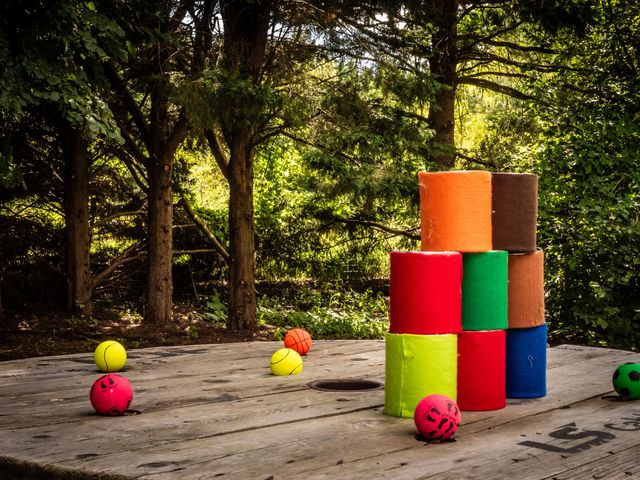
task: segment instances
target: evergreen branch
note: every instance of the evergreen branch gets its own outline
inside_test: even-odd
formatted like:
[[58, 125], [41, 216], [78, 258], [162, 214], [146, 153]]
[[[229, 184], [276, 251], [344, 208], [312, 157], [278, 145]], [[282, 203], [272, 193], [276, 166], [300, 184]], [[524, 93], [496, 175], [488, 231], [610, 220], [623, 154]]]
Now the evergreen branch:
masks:
[[491, 40], [483, 40], [482, 43], [497, 47], [502, 47], [522, 52], [532, 52], [546, 54], [558, 54], [559, 52], [555, 50], [538, 46], [529, 46], [517, 44], [512, 42]]
[[[413, 112], [401, 109], [401, 108], [396, 107], [394, 108], [390, 108], [394, 113], [401, 116], [406, 118], [410, 118], [418, 120], [426, 124], [431, 127], [432, 125], [431, 120], [423, 115]], [[381, 102], [378, 106], [384, 107]]]
[[482, 160], [468, 155], [459, 150], [456, 151], [456, 156], [475, 164], [480, 165], [494, 169], [498, 169], [497, 165], [492, 162], [486, 160]]
[[108, 216], [92, 224], [92, 228], [97, 228], [117, 218], [123, 217], [140, 216], [146, 213], [142, 210], [137, 210], [135, 211], [121, 212], [114, 214]]
[[214, 130], [208, 128], [204, 130], [205, 137], [216, 162], [219, 167], [221, 172], [227, 181], [231, 180], [230, 179], [229, 168], [229, 161], [226, 155], [223, 150], [217, 134], [216, 134]]
[[340, 20], [345, 24], [361, 33], [371, 41], [371, 43], [376, 45], [385, 44], [397, 50], [400, 50], [408, 44], [400, 37], [385, 36], [379, 33], [374, 32], [366, 28], [366, 26], [350, 19], [346, 17], [344, 17]]
[[473, 41], [470, 44], [465, 46], [463, 51], [471, 51], [477, 45], [483, 43], [487, 43], [491, 41], [495, 38], [512, 31], [516, 29], [525, 22], [521, 20], [502, 29], [500, 29], [484, 37], [480, 37], [473, 35], [460, 35], [458, 38], [459, 41], [464, 41], [462, 40], [469, 39]]
[[144, 115], [140, 107], [135, 100], [128, 89], [125, 81], [121, 78], [113, 64], [109, 62], [103, 62], [103, 66], [106, 76], [114, 90], [123, 100], [128, 112], [130, 113], [138, 129], [143, 140], [149, 151], [152, 151], [152, 141], [150, 129], [146, 122]]
[[[127, 134], [123, 135], [129, 148], [129, 151], [121, 146], [117, 146], [115, 150], [116, 155], [122, 162], [129, 171], [134, 181], [143, 192], [147, 192], [148, 186], [145, 182], [147, 176], [141, 167], [140, 163], [144, 166], [147, 162], [147, 158], [142, 153], [131, 137]], [[131, 154], [132, 151], [134, 155]]]
[[[490, 60], [485, 60], [481, 61], [477, 61], [477, 63], [472, 64], [469, 61], [469, 65], [462, 68], [461, 68], [456, 72], [459, 77], [465, 72], [469, 72], [474, 70], [478, 68], [486, 66], [492, 63], [492, 61]], [[462, 61], [457, 65], [463, 65]]]
[[331, 154], [339, 156], [355, 163], [360, 163], [356, 158], [350, 156], [343, 152], [336, 151], [325, 145], [311, 142], [305, 139], [298, 137], [283, 129], [279, 133], [299, 143], [307, 145], [322, 150]]
[[461, 79], [465, 79], [474, 78], [485, 76], [496, 76], [514, 78], [522, 78], [527, 79], [532, 78], [526, 74], [513, 72], [495, 71], [479, 71], [479, 72], [461, 75], [457, 78]]
[[223, 258], [227, 264], [230, 262], [230, 257], [227, 251], [224, 247], [218, 240], [215, 235], [202, 219], [196, 214], [187, 200], [184, 195], [181, 194], [181, 198], [179, 204], [183, 206], [187, 215], [191, 218], [198, 228], [214, 246], [216, 250]]
[[137, 162], [137, 164], [146, 167], [148, 163], [148, 157], [144, 153], [139, 146], [134, 140], [127, 130], [121, 127], [121, 134], [125, 141], [125, 143], [133, 155], [129, 154], [132, 162]]
[[510, 65], [525, 70], [532, 70], [542, 72], [555, 72], [559, 70], [568, 70], [581, 71], [577, 69], [572, 69], [566, 66], [559, 67], [547, 64], [541, 64], [521, 62], [517, 61], [491, 53], [470, 52], [466, 54], [462, 54], [459, 58], [460, 61], [474, 60], [489, 63], [499, 63], [505, 65]]
[[490, 0], [486, 2], [476, 1], [460, 2], [460, 6], [464, 8], [462, 12], [458, 18], [458, 24], [468, 15], [474, 11], [479, 9], [484, 10], [496, 8], [503, 8], [499, 6], [506, 3], [510, 0], [502, 0], [500, 1]]
[[133, 161], [128, 160], [129, 156], [125, 149], [119, 148], [117, 151], [117, 156], [122, 162], [129, 171], [133, 179], [136, 184], [143, 192], [147, 192], [149, 186], [143, 182], [143, 175]]
[[129, 256], [130, 254], [144, 245], [145, 240], [141, 240], [122, 251], [122, 252], [112, 259], [108, 266], [90, 280], [92, 289], [104, 281], [105, 278], [109, 276], [112, 272], [125, 263], [135, 260], [146, 254], [143, 250], [133, 256]]
[[458, 83], [472, 85], [506, 95], [521, 100], [531, 100], [535, 98], [514, 88], [497, 83], [489, 80], [478, 78], [473, 78], [463, 77], [458, 80]]
[[[415, 70], [407, 60], [407, 55], [395, 54], [389, 51], [385, 51], [382, 47], [382, 45], [374, 45], [373, 42], [369, 45], [369, 50], [375, 48], [379, 50], [379, 55], [374, 56], [371, 52], [367, 53], [359, 54], [352, 49], [344, 48], [339, 48], [335, 46], [325, 47], [319, 47], [318, 50], [320, 51], [338, 55], [338, 58], [347, 58], [351, 60], [355, 60], [365, 62], [374, 63], [381, 66], [393, 65], [394, 67], [406, 72], [414, 72]], [[393, 64], [379, 57], [385, 55], [398, 63]]]
[[420, 229], [420, 227], [415, 227], [408, 230], [403, 230], [392, 228], [377, 222], [362, 220], [341, 218], [339, 217], [334, 217], [331, 223], [343, 223], [349, 225], [358, 225], [370, 227], [384, 232], [392, 234], [395, 236], [404, 236], [411, 239], [420, 240], [420, 235], [413, 234], [412, 232]]

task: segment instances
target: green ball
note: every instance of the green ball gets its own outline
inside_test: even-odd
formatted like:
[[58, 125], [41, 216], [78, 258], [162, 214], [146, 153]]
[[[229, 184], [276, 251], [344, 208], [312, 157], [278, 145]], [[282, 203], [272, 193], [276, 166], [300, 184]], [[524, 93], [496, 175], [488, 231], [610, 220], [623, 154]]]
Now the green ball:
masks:
[[640, 398], [640, 363], [626, 363], [618, 366], [613, 375], [612, 380], [615, 391], [625, 400], [632, 400]]

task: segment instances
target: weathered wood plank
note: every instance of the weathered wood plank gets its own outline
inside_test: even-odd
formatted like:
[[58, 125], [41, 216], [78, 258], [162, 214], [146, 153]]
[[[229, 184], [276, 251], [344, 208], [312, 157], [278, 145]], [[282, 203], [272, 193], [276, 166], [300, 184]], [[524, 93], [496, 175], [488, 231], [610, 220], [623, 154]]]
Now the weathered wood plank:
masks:
[[[190, 443], [189, 449], [176, 451], [177, 445], [163, 445], [130, 455], [117, 455], [92, 459], [88, 462], [64, 462], [65, 466], [90, 467], [98, 470], [107, 469], [111, 472], [139, 475], [145, 473], [141, 478], [156, 479], [196, 479], [223, 476], [227, 478], [338, 478], [433, 478], [443, 475], [453, 478], [507, 478], [540, 479], [592, 460], [608, 457], [609, 452], [640, 443], [638, 432], [633, 430], [616, 431], [603, 425], [620, 426], [622, 417], [640, 415], [640, 411], [630, 411], [631, 404], [608, 404], [595, 413], [606, 414], [598, 424], [590, 424], [597, 403], [605, 403], [597, 398], [574, 405], [569, 411], [556, 410], [517, 420], [489, 430], [468, 435], [461, 429], [457, 442], [437, 445], [427, 445], [415, 438], [412, 422], [359, 411], [348, 424], [338, 417], [328, 418], [321, 422], [298, 422], [256, 432], [262, 442], [247, 442], [247, 435], [233, 434], [219, 439], [204, 439]], [[572, 423], [581, 437], [570, 441], [550, 439], [549, 435]], [[548, 452], [542, 449], [519, 444], [529, 439], [568, 450], [577, 446], [579, 451], [568, 453]], [[591, 431], [610, 433], [614, 438], [604, 436], [604, 442], [599, 445]]]
[[[193, 368], [205, 370], [208, 366], [208, 374], [249, 370], [261, 365], [268, 366], [271, 353], [282, 346], [282, 342], [256, 342], [251, 344], [223, 344], [186, 347], [171, 347], [135, 350], [130, 351], [128, 362], [122, 372], [128, 374], [138, 371], [144, 371], [149, 378], [174, 378], [179, 371], [190, 373]], [[93, 353], [80, 354], [42, 359], [29, 359], [4, 362], [0, 362], [0, 380], [3, 387], [0, 397], [14, 392], [8, 388], [13, 386], [15, 390], [30, 388], [29, 380], [37, 381], [40, 390], [55, 389], [61, 379], [75, 378], [81, 373], [100, 375], [93, 362]], [[384, 345], [382, 341], [346, 341], [316, 341], [312, 350], [305, 359], [314, 357], [328, 359], [332, 356], [350, 355], [355, 357], [361, 351], [379, 351]]]
[[[597, 421], [615, 422], [618, 411], [635, 419], [634, 402], [608, 402], [605, 409], [598, 397], [611, 391], [610, 376], [616, 364], [638, 358], [630, 352], [578, 347], [560, 347], [549, 350], [549, 395], [544, 399], [509, 401], [508, 408], [494, 412], [465, 412], [457, 443], [427, 446], [416, 440], [412, 421], [382, 415], [383, 391], [348, 393], [310, 391], [305, 384], [319, 378], [356, 377], [382, 380], [384, 373], [384, 348], [381, 342], [328, 342], [305, 360], [305, 369], [300, 376], [279, 378], [269, 375], [268, 366], [256, 366], [271, 354], [275, 345], [259, 344], [248, 350], [226, 346], [228, 357], [243, 362], [246, 358], [236, 352], [254, 352], [253, 365], [238, 373], [228, 366], [221, 349], [216, 373], [192, 373], [210, 367], [197, 358], [215, 352], [217, 346], [210, 346], [211, 352], [193, 354], [186, 364], [177, 356], [166, 359], [171, 363], [148, 371], [137, 364], [127, 375], [142, 389], [143, 415], [109, 419], [89, 414], [88, 387], [77, 388], [86, 397], [73, 408], [65, 404], [52, 414], [54, 421], [46, 420], [47, 411], [32, 400], [41, 394], [34, 391], [31, 404], [11, 407], [11, 415], [0, 416], [0, 454], [24, 461], [50, 465], [83, 473], [98, 472], [150, 479], [211, 478], [220, 473], [226, 478], [296, 478], [417, 478], [451, 470], [466, 476], [463, 466], [472, 465], [463, 454], [475, 452], [471, 458], [491, 456], [492, 462], [473, 464], [473, 468], [499, 469], [524, 447], [519, 441], [534, 441], [572, 421], [578, 429], [592, 428], [586, 420], [591, 410]], [[186, 369], [177, 389], [163, 388], [157, 398], [148, 387], [166, 383], [170, 369]], [[626, 430], [607, 442], [607, 448], [627, 448], [634, 432]], [[556, 462], [559, 474], [578, 466], [562, 458]], [[15, 420], [13, 412], [20, 408], [36, 417]], [[67, 373], [69, 385], [87, 373], [74, 371]], [[37, 387], [39, 375], [29, 375], [22, 379]], [[599, 455], [576, 459], [580, 462], [599, 462]], [[6, 398], [0, 395], [0, 408]], [[210, 383], [227, 379], [228, 383]]]
[[[508, 479], [516, 477], [520, 480], [534, 480], [556, 476], [582, 465], [609, 458], [613, 453], [640, 444], [640, 406], [629, 402], [614, 402], [597, 398], [572, 405], [570, 409], [561, 409], [549, 411], [531, 418], [522, 419], [489, 432], [474, 435], [473, 442], [480, 436], [490, 443], [490, 459], [472, 460], [461, 466], [447, 470], [447, 474], [460, 480], [480, 478]], [[469, 447], [464, 437], [460, 447]], [[431, 473], [421, 478], [435, 478]], [[496, 471], [496, 463], [500, 464], [500, 470]], [[634, 419], [631, 425], [626, 418]]]
[[[107, 418], [88, 414], [82, 422], [5, 430], [6, 441], [0, 440], [0, 450], [6, 455], [29, 455], [36, 451], [40, 460], [54, 460], [81, 455], [102, 455], [151, 447], [155, 445], [175, 444], [189, 440], [211, 440], [233, 432], [240, 433], [241, 437], [262, 428], [282, 424], [341, 415], [382, 406], [384, 393], [380, 390], [366, 393], [358, 392], [337, 392], [327, 393], [308, 389], [301, 392], [284, 392], [276, 397], [266, 398], [257, 397], [185, 407], [177, 407], [173, 410], [129, 417]], [[94, 429], [88, 430], [89, 423], [94, 424]]]
[[560, 474], [556, 474], [546, 479], [551, 480], [594, 479], [619, 480], [624, 479], [626, 480], [640, 478], [640, 446], [636, 445], [631, 447], [614, 452], [610, 451], [610, 455], [598, 459], [584, 464], [566, 471]]
[[[305, 358], [306, 369], [303, 375], [279, 378], [271, 376], [267, 367], [263, 365], [250, 371], [235, 372], [221, 368], [220, 374], [193, 375], [188, 377], [188, 382], [177, 384], [163, 380], [157, 381], [146, 371], [133, 371], [128, 375], [135, 387], [135, 397], [133, 407], [147, 413], [167, 409], [174, 411], [179, 408], [210, 403], [217, 403], [256, 396], [281, 394], [284, 390], [298, 391], [307, 389], [308, 376], [318, 379], [347, 375], [356, 378], [372, 378], [383, 382], [383, 353], [380, 349], [374, 350], [359, 348], [357, 354], [341, 356], [337, 363], [331, 350], [324, 350], [318, 355]], [[45, 392], [39, 392], [28, 396], [20, 395], [13, 404], [0, 397], [1, 411], [12, 411], [11, 418], [2, 419], [0, 425], [17, 428], [27, 425], [42, 426], [60, 422], [73, 422], [75, 418], [89, 415], [92, 411], [88, 401], [88, 393], [91, 383], [97, 376], [85, 377], [79, 387], [72, 388], [64, 384], [55, 395]], [[582, 365], [581, 370], [574, 370], [578, 375], [570, 376], [572, 390], [574, 382], [585, 383], [581, 380], [592, 367], [587, 364]], [[469, 422], [490, 417], [486, 412], [470, 413]], [[570, 363], [574, 363], [579, 356], [585, 354], [579, 350], [568, 350], [571, 354]], [[520, 408], [511, 408], [514, 416], [520, 414]], [[524, 402], [511, 401], [513, 407]], [[204, 367], [195, 364], [194, 371]], [[554, 349], [551, 360], [558, 349]], [[550, 371], [551, 380], [554, 372]], [[529, 405], [531, 401], [523, 403]], [[609, 385], [605, 382], [607, 390]]]
[[[304, 358], [304, 374], [290, 377], [275, 377], [270, 374], [268, 362], [275, 345], [266, 345], [262, 341], [255, 350], [261, 355], [257, 358], [239, 358], [234, 355], [216, 354], [216, 365], [221, 365], [212, 371], [211, 363], [197, 362], [188, 367], [181, 365], [181, 369], [189, 368], [188, 373], [178, 371], [172, 374], [172, 368], [165, 366], [149, 369], [136, 366], [123, 373], [134, 385], [134, 401], [132, 408], [145, 411], [184, 406], [281, 393], [285, 390], [306, 390], [309, 381], [307, 371], [312, 368], [314, 379], [332, 378], [344, 371], [344, 363], [350, 364], [349, 374], [355, 377], [364, 378], [384, 370], [384, 354], [377, 342], [366, 342], [359, 344], [355, 354], [353, 346], [343, 344], [320, 344], [318, 351]], [[37, 425], [51, 424], [91, 412], [88, 396], [91, 385], [101, 374], [93, 371], [89, 373], [72, 369], [65, 378], [49, 382], [43, 391], [42, 382], [30, 377], [18, 386], [11, 384], [2, 388], [3, 395], [0, 395], [0, 411], [12, 411], [12, 418], [0, 420], [0, 426], [18, 427], [26, 424]]]

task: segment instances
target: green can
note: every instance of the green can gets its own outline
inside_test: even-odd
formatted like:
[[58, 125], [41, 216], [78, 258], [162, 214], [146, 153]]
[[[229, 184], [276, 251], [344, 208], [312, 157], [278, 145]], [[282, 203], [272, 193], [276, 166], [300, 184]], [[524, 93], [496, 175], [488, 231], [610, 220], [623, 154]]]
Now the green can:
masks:
[[462, 310], [462, 330], [500, 330], [508, 328], [508, 251], [493, 250], [485, 252], [463, 254]]

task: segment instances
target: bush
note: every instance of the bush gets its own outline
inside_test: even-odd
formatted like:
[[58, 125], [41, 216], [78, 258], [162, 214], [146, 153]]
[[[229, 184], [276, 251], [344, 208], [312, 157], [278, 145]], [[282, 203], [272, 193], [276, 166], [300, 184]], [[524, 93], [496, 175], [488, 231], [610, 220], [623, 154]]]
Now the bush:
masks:
[[277, 327], [275, 336], [279, 341], [290, 328], [299, 327], [308, 331], [314, 339], [380, 339], [388, 329], [388, 309], [386, 299], [379, 293], [374, 293], [370, 290], [360, 293], [349, 289], [341, 290], [326, 285], [317, 290], [306, 286], [301, 288], [290, 298], [264, 296], [259, 300], [258, 313], [259, 322]]

